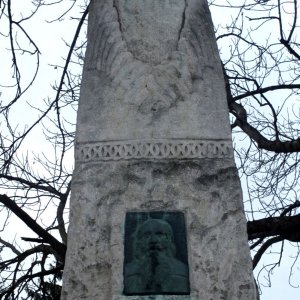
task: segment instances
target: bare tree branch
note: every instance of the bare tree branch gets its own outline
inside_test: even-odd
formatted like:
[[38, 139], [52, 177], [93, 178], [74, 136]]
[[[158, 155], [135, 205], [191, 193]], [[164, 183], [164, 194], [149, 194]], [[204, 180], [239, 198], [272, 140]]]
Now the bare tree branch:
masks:
[[300, 214], [294, 216], [290, 216], [270, 217], [252, 221], [248, 221], [247, 225], [248, 237], [249, 240], [260, 238], [275, 236], [279, 236], [284, 239], [294, 242], [300, 242], [300, 233], [299, 229], [300, 223]]
[[261, 132], [248, 123], [247, 118], [247, 112], [243, 106], [234, 102], [229, 103], [230, 110], [234, 115], [236, 117], [235, 124], [241, 128], [247, 135], [257, 143], [257, 148], [263, 149], [277, 153], [285, 153], [300, 152], [300, 137], [296, 139], [291, 139], [291, 141], [269, 140], [261, 134]]
[[13, 212], [16, 215], [32, 230], [39, 236], [43, 238], [45, 243], [49, 243], [58, 254], [63, 258], [65, 257], [66, 247], [65, 245], [61, 243], [57, 240], [44, 229], [23, 210], [16, 205], [15, 202], [5, 195], [0, 195], [0, 202]]
[[4, 240], [0, 237], [0, 243], [1, 243], [5, 246], [11, 249], [16, 255], [20, 255], [21, 253], [14, 245]]
[[256, 254], [253, 259], [253, 270], [256, 267], [262, 256], [269, 247], [274, 244], [278, 242], [283, 241], [283, 238], [279, 236], [280, 237], [274, 237], [270, 239], [261, 246], [261, 247]]

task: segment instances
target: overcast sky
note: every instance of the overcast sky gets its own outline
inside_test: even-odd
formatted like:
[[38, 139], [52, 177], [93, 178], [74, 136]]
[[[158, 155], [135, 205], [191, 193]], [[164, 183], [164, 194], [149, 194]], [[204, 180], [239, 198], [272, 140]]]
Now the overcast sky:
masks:
[[[42, 20], [51, 20], [51, 15], [56, 15], [55, 8], [48, 7], [47, 9], [44, 8], [31, 23], [28, 23], [27, 28], [30, 33], [37, 42], [42, 54], [41, 65], [41, 70], [38, 79], [38, 83], [27, 95], [27, 99], [30, 99], [36, 103], [41, 100], [41, 95], [48, 96], [53, 96], [54, 92], [50, 86], [57, 78], [61, 72], [61, 69], [56, 69], [50, 64], [58, 64], [62, 62], [61, 57], [66, 56], [66, 50], [62, 37], [70, 42], [75, 29], [76, 22], [73, 21], [69, 22], [64, 21], [50, 24]], [[272, 288], [262, 286], [267, 284], [269, 280], [265, 279], [266, 273], [264, 273], [260, 276], [262, 293], [261, 300], [271, 300], [294, 299], [298, 299], [300, 290], [292, 287], [289, 283], [289, 276], [290, 278], [290, 283], [296, 287], [299, 285], [299, 264], [294, 266], [292, 277], [290, 277], [290, 273], [296, 251], [296, 244], [289, 247], [291, 253], [284, 255], [280, 268], [275, 268], [271, 278]], [[33, 116], [24, 114], [23, 108], [21, 107], [15, 119], [25, 123], [30, 120]], [[258, 272], [263, 267], [274, 260], [271, 255], [265, 255], [261, 263], [257, 266], [256, 277]], [[25, 13], [29, 6], [29, 0], [21, 0], [12, 2], [19, 7], [18, 8]], [[1, 56], [1, 69], [6, 69], [11, 65], [11, 61], [5, 59], [4, 53], [0, 52]], [[229, 16], [224, 14], [223, 10], [214, 10], [213, 19], [219, 20]], [[32, 66], [32, 61], [22, 61], [23, 66], [28, 67], [29, 77]], [[37, 137], [31, 140], [30, 144], [34, 147], [40, 147], [40, 143]], [[6, 91], [2, 88], [2, 98]], [[0, 77], [6, 75], [1, 71]], [[20, 225], [20, 228], [26, 229]]]

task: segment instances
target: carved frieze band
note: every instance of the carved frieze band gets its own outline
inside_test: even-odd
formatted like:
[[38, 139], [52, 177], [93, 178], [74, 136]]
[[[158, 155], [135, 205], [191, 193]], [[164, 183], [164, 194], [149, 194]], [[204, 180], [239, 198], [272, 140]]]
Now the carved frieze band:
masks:
[[[162, 300], [194, 300], [198, 299], [197, 296], [187, 295], [159, 295], [159, 299]], [[153, 298], [153, 296], [142, 295], [132, 296], [124, 296], [116, 295], [118, 296], [113, 296], [113, 300], [152, 300]]]
[[233, 156], [232, 146], [232, 142], [228, 140], [223, 141], [217, 140], [169, 140], [148, 140], [120, 141], [102, 142], [77, 144], [75, 153], [77, 161], [83, 162], [96, 161], [108, 161], [138, 159], [186, 159], [209, 158], [228, 158]]

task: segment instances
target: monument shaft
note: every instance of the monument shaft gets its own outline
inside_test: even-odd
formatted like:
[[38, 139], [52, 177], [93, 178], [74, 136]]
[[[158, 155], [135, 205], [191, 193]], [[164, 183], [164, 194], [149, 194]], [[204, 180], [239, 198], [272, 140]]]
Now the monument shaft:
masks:
[[160, 300], [255, 300], [256, 296], [246, 232], [246, 222], [243, 212], [242, 194], [236, 167], [234, 162], [223, 75], [210, 16], [206, 0], [93, 0], [90, 7], [88, 44], [83, 75], [78, 115], [75, 154], [75, 169], [73, 178], [69, 235], [67, 257], [64, 274], [62, 299], [133, 300], [155, 299]]

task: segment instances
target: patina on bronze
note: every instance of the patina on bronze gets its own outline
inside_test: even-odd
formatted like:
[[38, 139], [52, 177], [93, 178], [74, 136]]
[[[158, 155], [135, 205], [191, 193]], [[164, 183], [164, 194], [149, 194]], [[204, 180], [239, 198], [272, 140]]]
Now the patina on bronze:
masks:
[[125, 244], [124, 275], [124, 295], [131, 295], [169, 294], [173, 295], [184, 294], [190, 294], [189, 279], [189, 274], [187, 258], [186, 236], [184, 215], [180, 212], [152, 212], [148, 213], [142, 212], [131, 212], [126, 214], [125, 231]]

